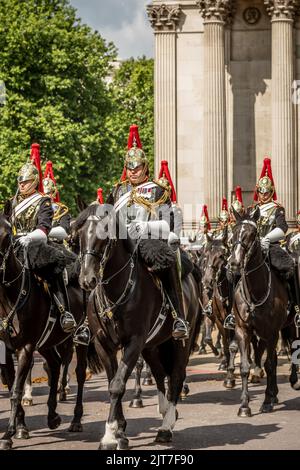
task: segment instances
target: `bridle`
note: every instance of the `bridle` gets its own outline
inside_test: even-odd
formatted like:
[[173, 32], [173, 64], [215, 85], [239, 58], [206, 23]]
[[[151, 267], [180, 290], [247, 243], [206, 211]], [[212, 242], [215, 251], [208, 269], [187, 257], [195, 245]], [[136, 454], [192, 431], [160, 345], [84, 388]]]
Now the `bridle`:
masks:
[[[235, 291], [237, 287], [241, 282], [241, 294], [242, 298], [249, 308], [250, 312], [252, 312], [257, 308], [261, 306], [266, 302], [269, 297], [271, 289], [271, 271], [269, 266], [266, 262], [267, 255], [265, 256], [260, 264], [252, 269], [246, 271], [246, 267], [254, 252], [255, 248], [259, 242], [258, 235], [256, 231], [256, 235], [252, 243], [249, 248], [240, 238], [233, 244], [233, 250], [237, 245], [241, 245], [245, 252], [244, 265], [241, 269], [241, 279], [234, 288]], [[264, 266], [267, 268], [268, 274], [268, 286], [267, 291], [263, 298], [259, 300], [252, 300], [247, 283], [247, 276], [254, 272], [259, 270], [259, 269]], [[257, 232], [257, 226], [255, 222], [251, 220], [243, 220], [241, 224], [254, 226]], [[253, 299], [253, 293], [252, 296]]]

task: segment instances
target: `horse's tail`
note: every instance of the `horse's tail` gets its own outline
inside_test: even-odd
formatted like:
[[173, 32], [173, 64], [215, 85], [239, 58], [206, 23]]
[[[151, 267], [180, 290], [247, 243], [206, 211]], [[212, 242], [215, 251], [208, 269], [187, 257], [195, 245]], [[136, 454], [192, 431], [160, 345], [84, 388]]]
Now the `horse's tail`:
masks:
[[91, 371], [91, 372], [95, 374], [100, 373], [104, 370], [104, 367], [97, 352], [94, 341], [89, 343], [87, 355], [88, 367]]

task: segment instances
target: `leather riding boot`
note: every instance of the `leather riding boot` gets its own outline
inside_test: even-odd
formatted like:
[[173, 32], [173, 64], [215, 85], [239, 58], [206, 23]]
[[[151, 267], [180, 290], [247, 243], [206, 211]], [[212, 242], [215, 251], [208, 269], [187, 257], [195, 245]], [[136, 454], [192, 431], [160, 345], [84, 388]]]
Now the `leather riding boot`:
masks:
[[228, 302], [228, 311], [230, 312], [226, 317], [224, 321], [224, 328], [234, 330], [236, 325], [235, 321], [235, 317], [233, 311], [233, 285], [229, 282]]
[[173, 329], [172, 336], [176, 339], [188, 339], [189, 335], [189, 323], [185, 320], [183, 302], [183, 295], [181, 281], [180, 281], [178, 265], [176, 263], [173, 267], [168, 270], [164, 277], [163, 284], [169, 298], [175, 311], [173, 314], [175, 319], [173, 325]]
[[60, 313], [60, 323], [62, 328], [64, 332], [69, 333], [73, 332], [77, 325], [73, 315], [70, 312], [69, 301], [67, 292], [63, 277], [62, 275], [58, 275], [52, 283], [52, 291]]

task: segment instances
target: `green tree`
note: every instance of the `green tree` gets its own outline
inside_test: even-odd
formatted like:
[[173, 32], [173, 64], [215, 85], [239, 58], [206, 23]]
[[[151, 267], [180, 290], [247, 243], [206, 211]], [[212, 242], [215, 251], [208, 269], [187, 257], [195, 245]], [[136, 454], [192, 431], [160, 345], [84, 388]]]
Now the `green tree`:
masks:
[[143, 57], [136, 59], [132, 58], [121, 63], [120, 68], [116, 70], [110, 88], [112, 103], [112, 111], [109, 115], [106, 122], [107, 130], [107, 141], [109, 142], [111, 158], [106, 160], [101, 172], [101, 185], [107, 192], [120, 177], [122, 173], [124, 158], [127, 148], [127, 142], [130, 124], [137, 124], [139, 127], [139, 132], [144, 150], [150, 162], [150, 170], [153, 175], [154, 143], [154, 82], [153, 78], [154, 68], [154, 60]]
[[4, 201], [16, 191], [16, 176], [21, 165], [27, 161], [31, 143], [36, 142], [40, 143], [43, 163], [52, 159], [62, 199], [75, 210], [74, 195], [79, 194], [88, 201], [95, 197], [96, 190], [100, 183], [99, 175], [101, 167], [107, 168], [106, 160], [111, 150], [106, 135], [105, 125], [108, 115], [111, 111], [111, 101], [105, 79], [116, 56], [116, 49], [112, 43], [107, 43], [100, 35], [81, 23], [76, 16], [76, 11], [67, 0], [0, 0], [0, 83], [5, 82], [6, 92], [6, 102], [0, 106], [0, 201]]

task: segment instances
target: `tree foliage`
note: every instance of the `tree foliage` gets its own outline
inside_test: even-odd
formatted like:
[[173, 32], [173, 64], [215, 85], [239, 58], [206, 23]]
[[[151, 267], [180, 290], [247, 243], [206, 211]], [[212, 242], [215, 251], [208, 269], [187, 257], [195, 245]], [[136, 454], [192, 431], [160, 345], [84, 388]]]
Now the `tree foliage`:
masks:
[[144, 151], [153, 162], [153, 61], [145, 58], [127, 60], [114, 72], [112, 84], [108, 85], [107, 78], [112, 72], [116, 57], [116, 48], [87, 26], [83, 25], [68, 0], [0, 0], [0, 82], [6, 83], [6, 103], [1, 105], [2, 91], [0, 86], [0, 203], [15, 193], [17, 175], [20, 168], [29, 158], [31, 143], [36, 142], [40, 144], [43, 164], [52, 159], [62, 201], [69, 205], [72, 212], [76, 213], [75, 198], [78, 194], [87, 202], [95, 199], [97, 187], [102, 186], [106, 193], [121, 175], [129, 128], [130, 124], [139, 124]]
[[122, 173], [124, 158], [127, 148], [127, 142], [130, 124], [137, 124], [139, 127], [139, 132], [144, 150], [150, 162], [150, 170], [153, 171], [154, 137], [154, 82], [153, 78], [154, 68], [154, 60], [143, 57], [138, 59], [130, 59], [121, 63], [120, 68], [116, 70], [110, 89], [112, 104], [112, 111], [109, 115], [106, 121], [108, 141], [109, 141], [111, 158], [106, 160], [102, 173], [103, 177], [101, 183], [105, 190], [109, 190], [113, 183], [119, 179]]
[[74, 197], [76, 193], [89, 200], [95, 194], [99, 180], [99, 169], [109, 153], [105, 131], [105, 121], [111, 110], [111, 101], [105, 80], [109, 72], [111, 62], [116, 58], [116, 49], [112, 43], [107, 43], [100, 35], [81, 23], [76, 17], [76, 10], [70, 6], [67, 0], [0, 0], [0, 80], [6, 84], [6, 103], [0, 107], [0, 157], [1, 161], [0, 184], [0, 201], [10, 196], [16, 191], [16, 178], [19, 168], [28, 158], [31, 143], [36, 142], [40, 143], [43, 162], [52, 159], [58, 180], [63, 200], [74, 208]]

